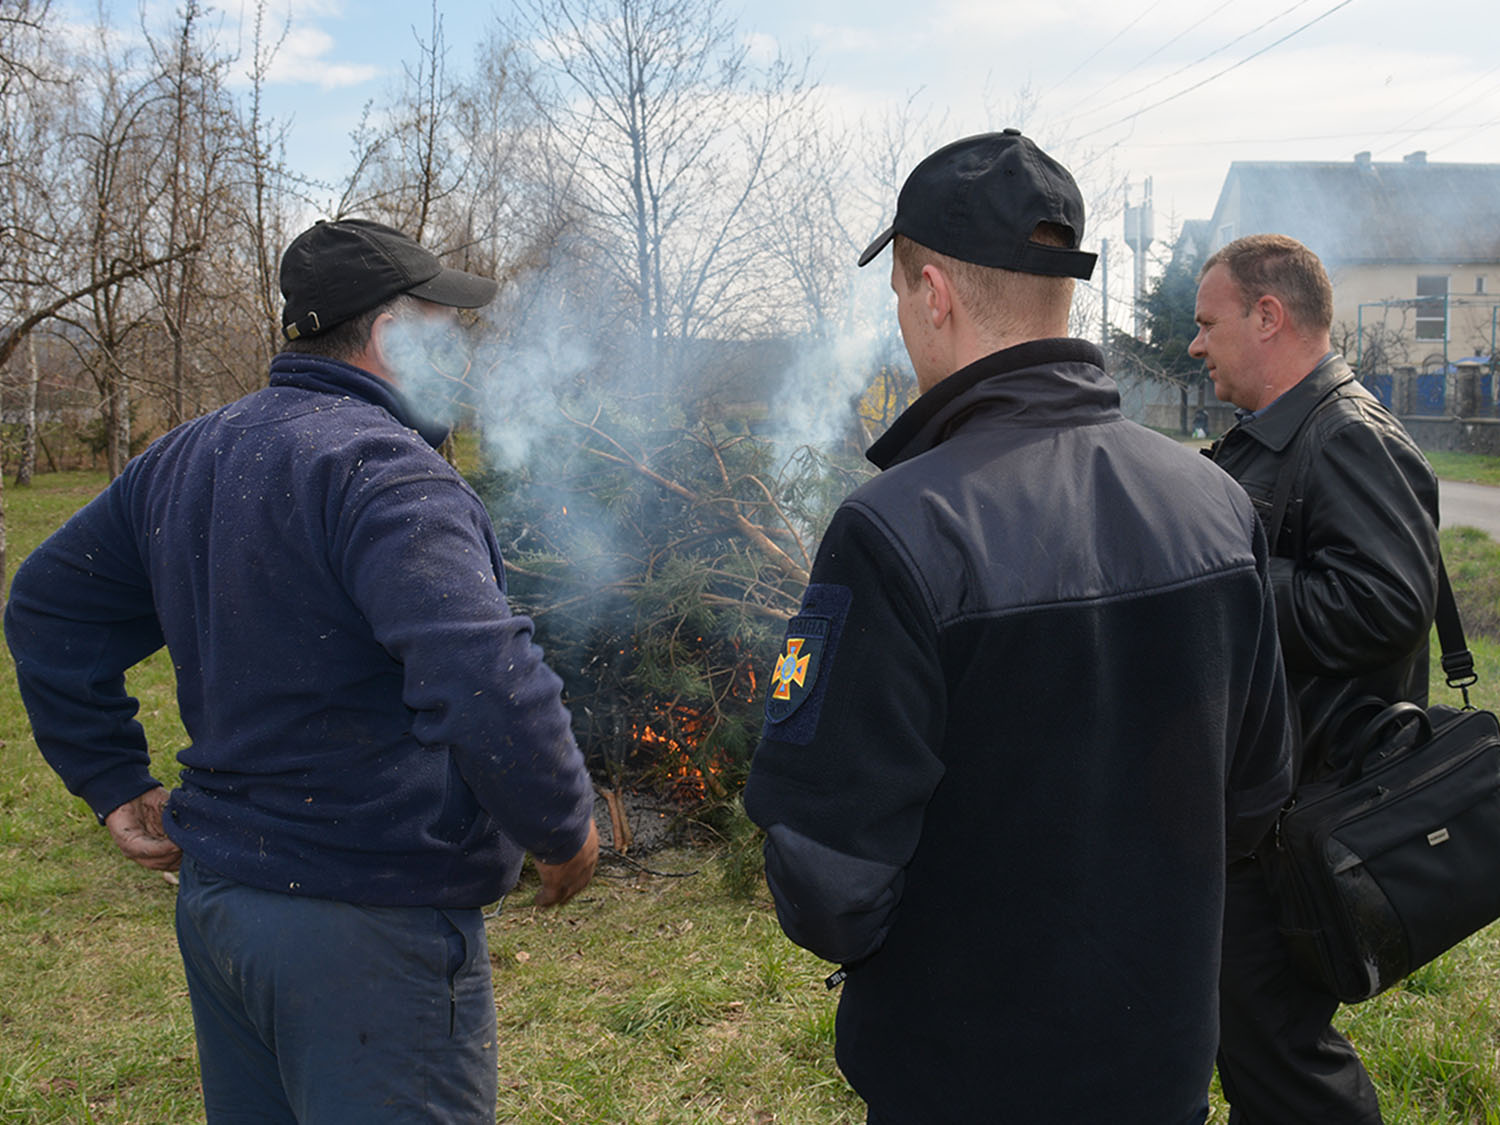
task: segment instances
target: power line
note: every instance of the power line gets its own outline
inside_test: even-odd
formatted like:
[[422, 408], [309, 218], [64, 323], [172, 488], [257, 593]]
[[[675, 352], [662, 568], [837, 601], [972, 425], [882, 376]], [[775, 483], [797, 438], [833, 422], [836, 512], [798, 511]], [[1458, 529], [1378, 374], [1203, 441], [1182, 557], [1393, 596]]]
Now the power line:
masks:
[[[1282, 134], [1264, 137], [1208, 138], [1198, 138], [1180, 141], [1135, 141], [1135, 147], [1146, 149], [1206, 148], [1258, 144], [1288, 144], [1325, 141], [1355, 141], [1388, 136], [1390, 131], [1382, 127], [1356, 132], [1289, 136]], [[1492, 121], [1474, 125], [1470, 124], [1435, 126], [1419, 131], [1428, 133], [1457, 132], [1468, 130], [1479, 131], [1496, 123]]]
[[1100, 132], [1131, 121], [1202, 87], [1277, 47], [1353, 2], [1355, 0], [1342, 0], [1340, 2], [1298, 28], [1270, 44], [1256, 51], [1228, 67], [1168, 97], [1125, 116], [1109, 124], [1087, 132], [1074, 139], [1081, 140]]
[[1074, 68], [1043, 92], [1043, 97], [1065, 83], [1112, 45], [1137, 24], [1160, 4], [1163, 0], [1156, 0], [1097, 49], [1077, 64]]
[[1463, 142], [1473, 136], [1500, 125], [1500, 117], [1475, 127], [1468, 132], [1441, 145], [1428, 149], [1429, 153], [1439, 152], [1444, 149]]
[[[1128, 101], [1153, 88], [1186, 72], [1231, 48], [1302, 7], [1312, 0], [1298, 0], [1288, 8], [1192, 61], [1120, 97], [1116, 102]], [[1086, 110], [1080, 115], [1085, 116], [1094, 111]]]
[[[1446, 102], [1466, 92], [1489, 75], [1500, 69], [1500, 62], [1495, 66], [1484, 72], [1465, 85], [1391, 127], [1389, 131], [1393, 133], [1399, 132], [1407, 125], [1442, 105]], [[1397, 149], [1402, 146], [1398, 143], [1387, 147], [1391, 149]], [[1412, 132], [1423, 131], [1419, 129]]]
[[[1165, 50], [1234, 3], [1236, 0], [1224, 0], [1221, 4], [1147, 54], [1135, 64], [1100, 87], [1088, 93], [1061, 112], [1060, 116], [1065, 120], [1069, 120], [1081, 106], [1100, 97], [1106, 91], [1140, 69]], [[1135, 92], [1132, 96], [1165, 79], [1159, 79]], [[1058, 82], [1053, 88], [1062, 84]], [[1302, 0], [1303, 4], [1309, 0]], [[1227, 49], [1222, 47], [1216, 50]]]
[[[1500, 63], [1479, 76], [1459, 90], [1429, 107], [1421, 113], [1429, 112], [1454, 97], [1467, 92], [1491, 74], [1500, 69]], [[1420, 134], [1438, 131], [1438, 126], [1428, 126], [1414, 129], [1403, 134], [1402, 140], [1388, 147], [1386, 151], [1397, 150], [1409, 143], [1411, 138]], [[1454, 112], [1463, 111], [1483, 99], [1488, 91], [1482, 91], [1460, 105]], [[1463, 137], [1448, 141], [1447, 144], [1453, 144], [1468, 137]], [[1476, 127], [1475, 132], [1481, 131], [1489, 126]], [[1451, 117], [1451, 112], [1444, 117]], [[1413, 120], [1413, 117], [1406, 120]], [[1418, 114], [1413, 116], [1422, 116]]]

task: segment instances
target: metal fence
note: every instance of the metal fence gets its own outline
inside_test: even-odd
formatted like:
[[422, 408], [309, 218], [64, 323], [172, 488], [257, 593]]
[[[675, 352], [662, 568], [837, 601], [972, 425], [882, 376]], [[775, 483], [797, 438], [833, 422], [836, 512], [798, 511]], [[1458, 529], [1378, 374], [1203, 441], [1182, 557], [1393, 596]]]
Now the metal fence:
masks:
[[1360, 380], [1381, 403], [1398, 415], [1442, 418], [1446, 417], [1500, 419], [1500, 403], [1497, 399], [1500, 388], [1500, 376], [1494, 363], [1482, 368], [1459, 365], [1444, 372], [1374, 372], [1360, 376]]

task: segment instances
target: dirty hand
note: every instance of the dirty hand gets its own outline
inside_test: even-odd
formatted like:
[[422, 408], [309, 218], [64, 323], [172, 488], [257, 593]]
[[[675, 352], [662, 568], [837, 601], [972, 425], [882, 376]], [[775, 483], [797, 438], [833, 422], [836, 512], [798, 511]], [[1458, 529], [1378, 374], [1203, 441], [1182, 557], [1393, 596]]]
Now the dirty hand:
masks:
[[562, 905], [571, 899], [591, 881], [597, 864], [599, 848], [597, 826], [591, 822], [587, 839], [574, 857], [560, 864], [547, 864], [537, 860], [536, 866], [542, 882], [542, 887], [533, 902], [534, 906], [545, 907]]
[[162, 813], [168, 799], [167, 789], [159, 786], [118, 807], [106, 816], [105, 824], [116, 844], [125, 855], [148, 869], [173, 872], [180, 866], [181, 850], [167, 836], [163, 826]]

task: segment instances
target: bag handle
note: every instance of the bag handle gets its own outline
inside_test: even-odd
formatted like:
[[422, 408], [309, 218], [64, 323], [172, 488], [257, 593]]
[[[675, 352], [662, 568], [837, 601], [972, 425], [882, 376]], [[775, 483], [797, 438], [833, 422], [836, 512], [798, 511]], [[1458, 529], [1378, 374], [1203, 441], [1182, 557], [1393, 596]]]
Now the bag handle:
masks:
[[1384, 741], [1380, 737], [1387, 728], [1398, 728], [1408, 722], [1415, 722], [1418, 732], [1415, 744], [1420, 744], [1430, 740], [1432, 733], [1431, 719], [1423, 708], [1409, 701], [1403, 701], [1388, 706], [1367, 722], [1353, 742], [1354, 749], [1340, 784], [1345, 786], [1356, 781], [1362, 776], [1365, 760], [1371, 750]]

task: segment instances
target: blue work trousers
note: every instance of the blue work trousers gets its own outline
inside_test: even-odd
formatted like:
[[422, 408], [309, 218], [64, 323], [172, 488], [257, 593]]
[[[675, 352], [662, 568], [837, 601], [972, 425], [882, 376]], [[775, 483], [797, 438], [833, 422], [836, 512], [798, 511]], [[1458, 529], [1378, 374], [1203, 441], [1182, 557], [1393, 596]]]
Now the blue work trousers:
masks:
[[421, 907], [370, 907], [263, 891], [229, 880], [183, 856], [176, 926], [192, 1003], [208, 1125], [340, 1125], [344, 1123], [491, 1123], [495, 1120], [497, 1083], [496, 1018], [482, 912]]

